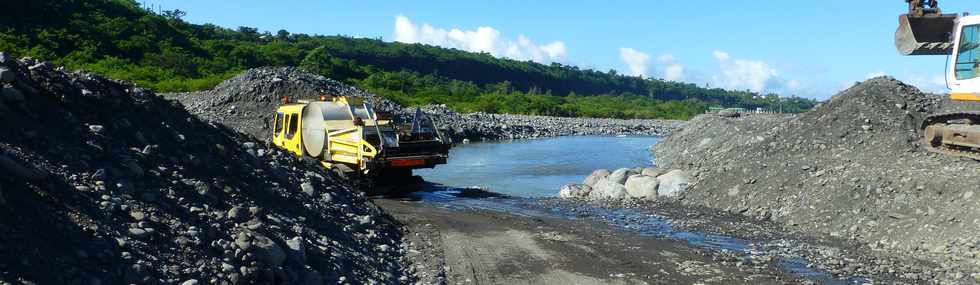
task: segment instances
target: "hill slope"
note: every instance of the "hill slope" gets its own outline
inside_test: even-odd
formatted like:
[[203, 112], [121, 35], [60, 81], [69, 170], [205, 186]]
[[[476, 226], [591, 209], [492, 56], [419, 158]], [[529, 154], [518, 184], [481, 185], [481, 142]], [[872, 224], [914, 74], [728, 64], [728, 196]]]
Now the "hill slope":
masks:
[[[311, 36], [280, 31], [274, 35], [246, 27], [233, 30], [208, 24], [198, 25], [181, 21], [179, 11], [167, 11], [159, 15], [144, 10], [133, 0], [98, 0], [94, 1], [8, 1], [0, 4], [0, 48], [18, 56], [30, 56], [48, 59], [71, 68], [83, 68], [117, 79], [127, 80], [157, 91], [192, 91], [208, 89], [246, 69], [263, 66], [298, 66], [390, 98], [400, 103], [413, 105], [444, 103], [459, 111], [468, 112], [518, 113], [547, 115], [639, 118], [688, 118], [709, 105], [739, 106], [749, 108], [774, 106], [779, 103], [774, 96], [761, 97], [749, 92], [706, 89], [690, 84], [619, 75], [614, 72], [601, 72], [556, 64], [547, 65], [496, 58], [489, 55], [416, 44], [390, 43], [372, 39], [358, 39], [339, 36]], [[784, 110], [795, 112], [811, 107], [816, 102], [797, 98], [782, 99]]]

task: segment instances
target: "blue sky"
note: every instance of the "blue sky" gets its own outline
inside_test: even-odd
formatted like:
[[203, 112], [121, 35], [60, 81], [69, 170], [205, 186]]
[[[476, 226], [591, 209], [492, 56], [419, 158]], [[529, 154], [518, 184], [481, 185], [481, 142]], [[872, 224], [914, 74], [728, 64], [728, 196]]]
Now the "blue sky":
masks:
[[[621, 73], [676, 80], [732, 89], [746, 89], [824, 99], [854, 83], [874, 75], [887, 74], [930, 91], [945, 91], [942, 78], [945, 56], [903, 57], [898, 55], [892, 43], [898, 15], [906, 11], [905, 2], [896, 0], [835, 1], [723, 1], [701, 0], [671, 1], [385, 1], [256, 1], [137, 0], [166, 10], [178, 8], [188, 13], [185, 19], [193, 23], [211, 23], [226, 27], [249, 26], [272, 32], [282, 29], [300, 33], [380, 38], [389, 41], [419, 42], [492, 53], [497, 56], [548, 62], [554, 61], [602, 70], [614, 69]], [[940, 1], [945, 12], [970, 11], [970, 1]]]

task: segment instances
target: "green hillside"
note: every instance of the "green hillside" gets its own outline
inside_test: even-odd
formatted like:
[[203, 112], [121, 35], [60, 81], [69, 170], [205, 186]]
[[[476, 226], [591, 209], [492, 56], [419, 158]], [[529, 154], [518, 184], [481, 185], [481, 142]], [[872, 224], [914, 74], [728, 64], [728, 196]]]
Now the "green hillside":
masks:
[[780, 103], [775, 95], [761, 96], [752, 92], [704, 88], [691, 84], [633, 77], [557, 64], [548, 65], [498, 58], [489, 55], [417, 44], [394, 43], [373, 39], [295, 34], [282, 30], [274, 34], [247, 27], [230, 29], [208, 24], [192, 24], [182, 21], [183, 11], [168, 11], [158, 14], [147, 11], [131, 0], [49, 1], [12, 0], [0, 2], [0, 50], [15, 56], [29, 56], [47, 60], [76, 69], [85, 69], [117, 79], [131, 81], [159, 92], [189, 91], [207, 89], [247, 68], [272, 65], [300, 66], [317, 73], [355, 85], [405, 104], [442, 103], [462, 112], [474, 111], [571, 116], [686, 119], [712, 105], [752, 108], [782, 106], [783, 111], [798, 112], [812, 107], [816, 101], [800, 98], [784, 98]]

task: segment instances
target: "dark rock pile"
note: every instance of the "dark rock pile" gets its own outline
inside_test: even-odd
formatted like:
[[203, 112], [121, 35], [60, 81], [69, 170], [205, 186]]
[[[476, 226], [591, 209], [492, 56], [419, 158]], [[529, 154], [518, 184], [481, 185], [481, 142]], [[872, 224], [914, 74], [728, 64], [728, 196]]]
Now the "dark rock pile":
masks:
[[0, 218], [0, 283], [79, 284], [242, 284], [399, 283], [412, 282], [411, 273], [403, 266], [405, 253], [398, 224], [362, 196], [341, 185], [319, 165], [300, 160], [219, 125], [206, 123], [189, 114], [180, 104], [131, 85], [80, 72], [71, 73], [31, 59], [13, 60], [0, 53]]
[[[325, 77], [309, 73], [293, 67], [266, 67], [248, 70], [208, 91], [164, 95], [184, 103], [189, 111], [209, 121], [219, 122], [235, 130], [252, 135], [261, 140], [268, 140], [270, 129], [269, 123], [276, 107], [284, 95], [296, 99], [317, 99], [320, 95], [362, 97], [372, 104], [378, 112], [392, 117], [397, 123], [411, 122], [416, 108], [404, 108], [391, 101]], [[666, 135], [680, 121], [656, 120], [626, 120], [490, 114], [483, 113], [459, 114], [442, 105], [428, 105], [421, 108], [445, 133], [459, 143], [465, 139], [475, 141], [532, 138], [571, 135]]]
[[192, 113], [206, 120], [219, 122], [237, 131], [251, 135], [261, 140], [268, 140], [271, 132], [270, 125], [275, 108], [282, 102], [282, 98], [317, 100], [321, 96], [346, 96], [368, 98], [378, 112], [393, 114], [402, 114], [402, 108], [393, 102], [325, 77], [306, 72], [294, 67], [268, 67], [251, 69], [235, 77], [225, 81], [211, 90], [199, 92], [168, 94], [163, 96], [177, 99]]
[[[702, 116], [693, 119], [672, 135], [652, 148], [660, 166], [687, 169], [695, 178], [692, 188], [679, 198], [684, 203], [690, 203], [775, 221], [804, 232], [816, 232], [865, 244], [874, 252], [938, 263], [938, 268], [927, 268], [928, 276], [908, 276], [910, 280], [937, 278], [957, 283], [976, 277], [980, 263], [980, 212], [975, 210], [980, 204], [977, 182], [980, 178], [980, 165], [977, 161], [934, 154], [921, 148], [918, 130], [922, 118], [940, 108], [941, 96], [922, 93], [917, 89], [889, 77], [878, 77], [853, 86], [807, 113], [796, 116], [752, 116], [737, 118]], [[906, 268], [891, 268], [878, 263], [865, 270], [879, 271], [916, 272]]]

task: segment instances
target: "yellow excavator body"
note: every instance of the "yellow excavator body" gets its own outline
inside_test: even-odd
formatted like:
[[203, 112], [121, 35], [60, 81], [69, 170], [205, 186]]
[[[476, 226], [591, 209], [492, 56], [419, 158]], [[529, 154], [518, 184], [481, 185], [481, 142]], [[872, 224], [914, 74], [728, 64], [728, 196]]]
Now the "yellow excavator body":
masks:
[[950, 93], [950, 99], [954, 101], [980, 101], [980, 97], [977, 93], [963, 92], [952, 92], [954, 93]]

